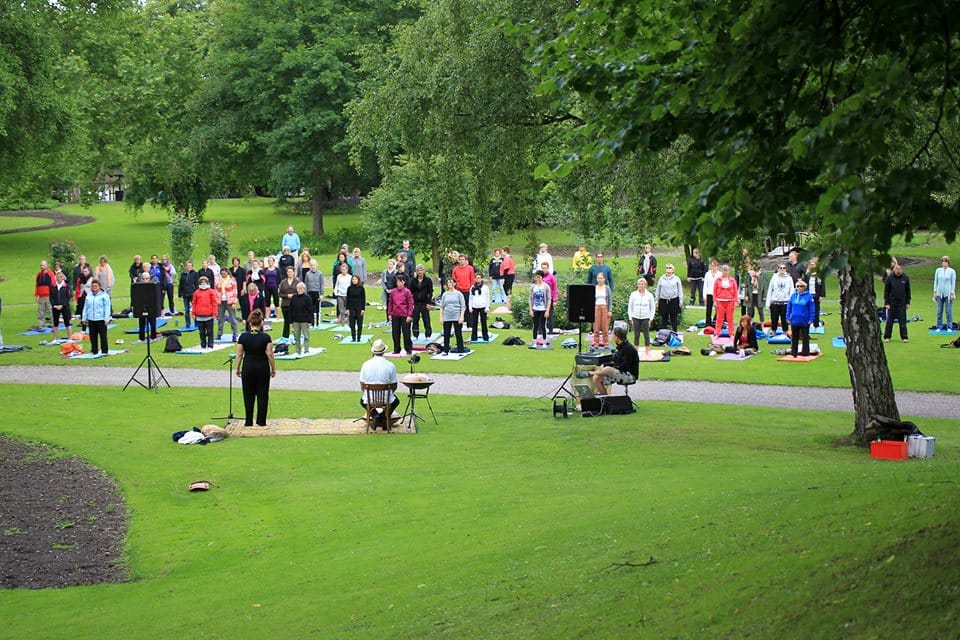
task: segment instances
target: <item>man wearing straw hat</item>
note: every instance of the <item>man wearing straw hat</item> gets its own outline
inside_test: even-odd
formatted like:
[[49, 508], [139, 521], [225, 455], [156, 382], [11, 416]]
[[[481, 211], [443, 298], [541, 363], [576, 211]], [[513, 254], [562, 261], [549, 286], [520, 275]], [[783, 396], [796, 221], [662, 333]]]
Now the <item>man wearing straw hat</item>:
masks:
[[[384, 357], [387, 348], [383, 340], [378, 339], [373, 342], [371, 349], [373, 356], [363, 363], [360, 372], [360, 384], [391, 384], [395, 390], [397, 383], [397, 373], [395, 365]], [[391, 414], [399, 404], [399, 399], [391, 389], [391, 403], [390, 408]], [[366, 409], [367, 402], [366, 391], [361, 398], [361, 405]]]

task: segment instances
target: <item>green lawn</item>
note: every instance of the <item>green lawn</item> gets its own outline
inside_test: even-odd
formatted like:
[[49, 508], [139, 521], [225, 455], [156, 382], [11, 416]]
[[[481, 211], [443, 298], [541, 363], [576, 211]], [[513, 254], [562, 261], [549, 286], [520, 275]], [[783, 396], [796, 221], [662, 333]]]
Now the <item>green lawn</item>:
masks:
[[[958, 420], [924, 420], [924, 429], [938, 437], [935, 459], [875, 462], [863, 451], [830, 445], [849, 430], [848, 415], [650, 402], [635, 416], [553, 421], [546, 401], [434, 396], [441, 425], [426, 425], [417, 436], [239, 439], [204, 447], [181, 447], [170, 442], [171, 431], [205, 423], [217, 409], [208, 390], [174, 389], [155, 393], [98, 388], [5, 385], [0, 400], [7, 409], [4, 432], [60, 445], [105, 469], [119, 481], [132, 515], [127, 548], [130, 583], [37, 591], [9, 590], [0, 596], [1, 638], [200, 637], [223, 638], [409, 637], [534, 638], [950, 637], [954, 635], [960, 586], [955, 519], [959, 501]], [[276, 392], [272, 396], [275, 415], [356, 415], [356, 394]], [[215, 483], [208, 494], [189, 494], [185, 485], [200, 477]], [[41, 413], [23, 398], [47, 397]]]
[[0, 216], [0, 231], [3, 231], [44, 225], [50, 223], [50, 220], [45, 218], [23, 217], [14, 217]]

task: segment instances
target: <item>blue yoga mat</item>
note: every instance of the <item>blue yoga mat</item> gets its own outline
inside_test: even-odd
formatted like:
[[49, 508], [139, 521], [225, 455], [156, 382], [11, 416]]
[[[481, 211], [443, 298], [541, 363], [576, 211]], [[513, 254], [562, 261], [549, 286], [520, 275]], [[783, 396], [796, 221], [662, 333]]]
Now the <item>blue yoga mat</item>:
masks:
[[833, 347], [845, 349], [846, 345], [845, 342], [845, 338], [842, 336], [837, 336], [832, 339], [832, 343]]

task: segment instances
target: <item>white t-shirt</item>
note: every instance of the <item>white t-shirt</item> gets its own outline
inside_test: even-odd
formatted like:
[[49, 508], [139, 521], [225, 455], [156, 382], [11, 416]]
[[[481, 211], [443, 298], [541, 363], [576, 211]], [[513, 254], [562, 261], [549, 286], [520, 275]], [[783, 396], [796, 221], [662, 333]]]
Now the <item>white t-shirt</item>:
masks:
[[[360, 371], [360, 382], [364, 384], [397, 384], [397, 374], [395, 365], [384, 357], [375, 355], [363, 364]], [[390, 399], [391, 403], [394, 399], [394, 394], [391, 390]], [[364, 391], [364, 403], [368, 400]]]

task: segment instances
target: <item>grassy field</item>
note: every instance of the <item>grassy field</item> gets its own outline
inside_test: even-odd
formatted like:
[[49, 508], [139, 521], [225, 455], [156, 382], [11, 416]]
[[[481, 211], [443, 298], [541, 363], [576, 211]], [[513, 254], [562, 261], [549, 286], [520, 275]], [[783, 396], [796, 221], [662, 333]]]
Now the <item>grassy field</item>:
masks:
[[[53, 590], [3, 592], [0, 598], [3, 638], [203, 637], [218, 638], [414, 637], [419, 638], [702, 638], [945, 638], [954, 636], [960, 586], [956, 513], [960, 504], [957, 420], [928, 420], [924, 426], [938, 437], [936, 458], [897, 463], [872, 461], [864, 451], [832, 447], [832, 439], [848, 431], [849, 417], [823, 412], [648, 403], [637, 416], [554, 421], [544, 401], [440, 397], [433, 401], [442, 422], [414, 436], [239, 439], [199, 448], [171, 444], [171, 431], [205, 423], [211, 411], [207, 390], [175, 389], [161, 393], [117, 393], [115, 389], [8, 385], [0, 388], [6, 432], [60, 445], [110, 472], [122, 486], [132, 516], [127, 548], [131, 580], [123, 584]], [[271, 401], [291, 415], [336, 415], [355, 409], [356, 394], [276, 392]], [[215, 483], [208, 494], [189, 494], [185, 485], [201, 477]], [[41, 413], [22, 399], [46, 397]]]

